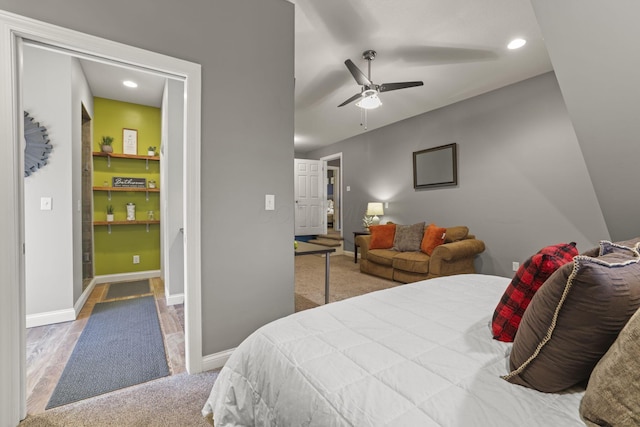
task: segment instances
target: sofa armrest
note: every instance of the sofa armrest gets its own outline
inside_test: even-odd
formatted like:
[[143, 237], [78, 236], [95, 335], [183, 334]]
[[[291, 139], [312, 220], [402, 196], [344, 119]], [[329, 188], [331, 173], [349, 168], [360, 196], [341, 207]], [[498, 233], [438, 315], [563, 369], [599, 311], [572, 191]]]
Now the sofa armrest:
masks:
[[460, 259], [469, 258], [481, 253], [486, 249], [483, 241], [476, 239], [465, 239], [463, 240], [457, 241], [440, 245], [435, 248], [431, 256], [431, 262], [442, 260], [451, 262]]
[[366, 259], [371, 236], [369, 235], [358, 235], [357, 237], [356, 235], [355, 243], [358, 247], [360, 252], [360, 258], [362, 259]]

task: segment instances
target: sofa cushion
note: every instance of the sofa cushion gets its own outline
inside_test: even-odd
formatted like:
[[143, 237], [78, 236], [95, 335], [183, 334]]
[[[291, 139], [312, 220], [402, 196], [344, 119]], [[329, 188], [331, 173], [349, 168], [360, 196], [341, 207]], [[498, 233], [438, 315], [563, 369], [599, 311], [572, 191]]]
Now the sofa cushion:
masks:
[[394, 257], [399, 253], [393, 250], [387, 249], [374, 249], [367, 252], [367, 260], [371, 262], [383, 265], [392, 266], [392, 261]]
[[522, 318], [533, 297], [543, 283], [561, 266], [572, 261], [574, 256], [578, 255], [577, 245], [573, 242], [548, 246], [540, 250], [528, 259], [520, 266], [511, 282], [505, 291], [494, 312], [491, 325], [493, 338], [506, 342], [512, 342], [515, 336]]
[[416, 273], [429, 273], [429, 262], [430, 256], [422, 252], [402, 252], [397, 254], [393, 257], [392, 266], [396, 269]]
[[430, 256], [435, 248], [436, 247], [444, 243], [446, 232], [446, 228], [439, 227], [432, 223], [428, 225], [425, 231], [421, 244], [421, 251], [425, 253]]
[[369, 229], [371, 236], [369, 243], [369, 249], [389, 249], [393, 247], [396, 225], [394, 224], [387, 224], [383, 225], [371, 225]]
[[586, 381], [598, 361], [606, 352], [624, 326], [640, 305], [640, 257], [632, 258], [620, 253], [613, 253], [596, 258], [575, 256], [574, 261], [559, 268], [543, 285], [535, 295], [525, 313], [515, 338], [510, 357], [511, 372], [504, 378], [510, 382], [546, 392], [556, 392]]
[[607, 352], [598, 363], [590, 376], [587, 388], [580, 405], [580, 413], [583, 418], [598, 425], [617, 426], [640, 425], [640, 370], [640, 318], [640, 309], [631, 318]]
[[453, 227], [449, 227], [446, 229], [445, 242], [447, 243], [461, 240], [467, 237], [469, 229], [465, 226], [455, 226]]
[[420, 251], [420, 247], [424, 233], [424, 222], [420, 222], [409, 226], [403, 225], [396, 225], [395, 235], [393, 245], [393, 249], [403, 252], [406, 251]]

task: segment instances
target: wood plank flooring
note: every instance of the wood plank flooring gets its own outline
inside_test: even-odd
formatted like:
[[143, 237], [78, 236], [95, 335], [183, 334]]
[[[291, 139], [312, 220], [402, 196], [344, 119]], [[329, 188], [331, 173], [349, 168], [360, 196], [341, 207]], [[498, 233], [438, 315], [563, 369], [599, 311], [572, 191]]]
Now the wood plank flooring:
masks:
[[[108, 301], [115, 301], [115, 299], [106, 300], [109, 284], [96, 285], [78, 317], [75, 321], [37, 327], [27, 329], [26, 338], [27, 347], [26, 352], [27, 377], [26, 381], [27, 401], [27, 413], [34, 414], [43, 412], [60, 377], [78, 339], [96, 303]], [[161, 278], [151, 278], [150, 283], [152, 292], [144, 295], [153, 295], [155, 299], [165, 344], [167, 359], [171, 376], [185, 371], [184, 326], [184, 305], [167, 306], [164, 294], [164, 286]], [[134, 298], [129, 297], [120, 299]]]

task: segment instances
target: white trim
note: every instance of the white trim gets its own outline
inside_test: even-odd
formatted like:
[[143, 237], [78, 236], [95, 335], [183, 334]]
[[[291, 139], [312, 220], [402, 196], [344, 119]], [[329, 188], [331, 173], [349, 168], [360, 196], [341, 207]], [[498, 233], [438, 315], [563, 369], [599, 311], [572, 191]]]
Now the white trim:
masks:
[[226, 350], [210, 355], [204, 356], [202, 359], [202, 370], [207, 371], [222, 368], [225, 364], [235, 349], [236, 348]]
[[54, 311], [39, 313], [26, 316], [26, 328], [29, 328], [52, 324], [65, 322], [72, 321], [76, 320], [76, 311], [72, 308], [67, 309], [59, 310]]
[[185, 359], [187, 372], [191, 374], [202, 372], [202, 353], [201, 272], [202, 268], [201, 249], [201, 93], [201, 70], [199, 64], [184, 84], [185, 104], [183, 159], [183, 171], [184, 175], [183, 186], [184, 204], [183, 208], [184, 240], [184, 281], [185, 303]]
[[93, 277], [89, 284], [85, 289], [74, 305], [75, 316], [76, 320], [85, 304], [95, 287], [96, 283], [96, 279]]
[[0, 291], [3, 295], [0, 299], [0, 364], [0, 375], [3, 379], [0, 383], [0, 425], [4, 426], [17, 425], [26, 415], [26, 355], [25, 332], [26, 322], [25, 311], [24, 258], [22, 251], [24, 240], [24, 232], [22, 211], [23, 199], [23, 167], [18, 160], [21, 156], [22, 142], [17, 136], [21, 134], [23, 125], [17, 114], [22, 109], [21, 100], [17, 88], [20, 75], [19, 69], [20, 65], [15, 59], [20, 49], [20, 43], [13, 35], [11, 22], [0, 14], [0, 151], [6, 154], [0, 158], [0, 191], [5, 197], [0, 224], [0, 254]]
[[[344, 216], [345, 206], [344, 208], [345, 193], [343, 190], [344, 186], [343, 173], [344, 167], [343, 160], [343, 156], [342, 152], [341, 152], [319, 158], [323, 162], [323, 166], [327, 167], [327, 162], [331, 160], [340, 159], [339, 175], [339, 179], [338, 179], [340, 187], [339, 192], [340, 201], [339, 229], [341, 237], [344, 237], [343, 233], [344, 227]], [[326, 179], [326, 171], [325, 173], [325, 181]], [[325, 186], [325, 194], [326, 192], [326, 184]]]
[[145, 279], [150, 278], [160, 277], [160, 270], [151, 270], [147, 271], [135, 272], [104, 275], [99, 275], [94, 277], [95, 284], [100, 284], [116, 282], [129, 281]]
[[164, 298], [166, 298], [166, 303], [168, 306], [180, 304], [184, 303], [184, 292], [179, 294], [172, 295], [168, 295]]
[[201, 65], [42, 22], [0, 10], [0, 150], [6, 155], [0, 157], [0, 194], [5, 195], [0, 226], [0, 254], [0, 289], [4, 298], [0, 298], [0, 369], [3, 379], [0, 385], [0, 412], [0, 425], [15, 425], [26, 416], [25, 330], [24, 263], [23, 247], [24, 239], [22, 188], [22, 129], [20, 80], [18, 48], [23, 38], [95, 57], [170, 75], [184, 80], [185, 92], [185, 190], [185, 260], [185, 348], [187, 372], [192, 373], [200, 372], [202, 365], [201, 284], [201, 213], [200, 192], [201, 166], [200, 162], [201, 140]]

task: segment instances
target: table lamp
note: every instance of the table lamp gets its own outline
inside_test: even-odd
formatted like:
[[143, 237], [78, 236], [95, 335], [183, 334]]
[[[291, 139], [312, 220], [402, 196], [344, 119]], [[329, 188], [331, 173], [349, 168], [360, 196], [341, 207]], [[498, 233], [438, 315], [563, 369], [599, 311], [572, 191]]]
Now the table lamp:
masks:
[[371, 225], [377, 225], [380, 223], [380, 219], [377, 215], [384, 215], [383, 206], [383, 202], [369, 202], [367, 207], [366, 216], [373, 216], [371, 221]]

